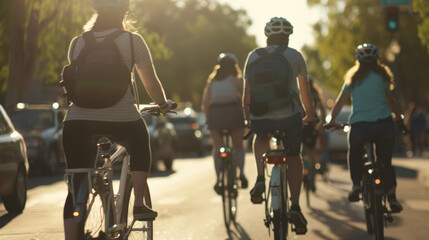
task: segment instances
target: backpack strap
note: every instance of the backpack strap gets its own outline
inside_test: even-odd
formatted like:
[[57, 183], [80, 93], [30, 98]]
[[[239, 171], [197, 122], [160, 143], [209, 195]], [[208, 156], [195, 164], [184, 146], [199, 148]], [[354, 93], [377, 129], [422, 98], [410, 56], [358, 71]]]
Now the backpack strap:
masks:
[[256, 49], [255, 51], [258, 55], [262, 56], [267, 54], [267, 50], [264, 48], [258, 48], [260, 49]]
[[129, 31], [130, 39], [131, 53], [132, 57], [131, 66], [131, 70], [132, 72], [135, 62], [134, 53], [133, 34], [130, 32]]

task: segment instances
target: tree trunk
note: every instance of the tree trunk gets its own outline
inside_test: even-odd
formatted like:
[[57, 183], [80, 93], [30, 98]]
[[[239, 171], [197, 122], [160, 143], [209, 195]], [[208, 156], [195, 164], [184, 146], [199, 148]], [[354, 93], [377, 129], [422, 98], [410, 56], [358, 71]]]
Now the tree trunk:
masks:
[[[10, 71], [6, 93], [5, 102], [5, 108], [9, 110], [13, 108], [17, 103], [23, 100], [27, 92], [32, 79], [36, 63], [38, 42], [39, 35], [43, 28], [53, 20], [57, 14], [58, 10], [57, 10], [64, 1], [65, 0], [58, 0], [57, 7], [42, 20], [40, 18], [41, 0], [36, 0], [28, 3], [32, 5], [29, 20], [26, 30], [25, 27], [26, 19], [23, 13], [27, 12], [26, 0], [13, 0], [11, 12], [12, 24], [12, 39], [11, 50]], [[33, 7], [38, 4], [38, 7]]]

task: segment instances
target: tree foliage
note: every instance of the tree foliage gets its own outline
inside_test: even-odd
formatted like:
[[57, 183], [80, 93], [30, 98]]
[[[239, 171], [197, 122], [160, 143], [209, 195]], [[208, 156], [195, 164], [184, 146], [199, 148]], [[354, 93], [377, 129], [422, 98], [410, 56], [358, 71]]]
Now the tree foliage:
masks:
[[[338, 92], [343, 82], [343, 77], [346, 72], [355, 62], [354, 51], [358, 45], [366, 42], [375, 44], [380, 48], [382, 61], [388, 64], [394, 71], [399, 90], [408, 100], [413, 96], [424, 95], [429, 88], [429, 82], [425, 81], [426, 75], [424, 70], [429, 64], [429, 57], [426, 49], [419, 41], [417, 30], [417, 26], [420, 20], [416, 15], [406, 14], [407, 9], [401, 9], [399, 32], [392, 32], [385, 29], [385, 12], [379, 1], [367, 0], [354, 1], [350, 0], [330, 0], [326, 1], [316, 0], [306, 0], [310, 6], [323, 8], [327, 13], [327, 18], [317, 23], [313, 27], [315, 38], [315, 46], [304, 46], [303, 51], [307, 57], [310, 72], [325, 85]], [[401, 50], [394, 60], [385, 56], [392, 51], [391, 42], [398, 41]]]
[[413, 0], [413, 2], [414, 10], [418, 12], [419, 13], [422, 20], [418, 27], [418, 34], [423, 44], [429, 49], [429, 1], [425, 0]]
[[[215, 64], [218, 54], [222, 52], [234, 52], [244, 64], [244, 60], [248, 52], [256, 46], [255, 37], [248, 35], [246, 31], [251, 22], [244, 11], [233, 9], [227, 5], [222, 5], [212, 0], [132, 0], [130, 10], [130, 18], [136, 20], [134, 24], [138, 32], [143, 36], [151, 51], [158, 74], [166, 89], [169, 97], [173, 97], [177, 101], [191, 101], [198, 106], [206, 79]], [[0, 97], [7, 92], [4, 102], [10, 107], [21, 100], [28, 90], [29, 83], [33, 79], [39, 79], [46, 84], [57, 84], [62, 66], [67, 63], [67, 51], [71, 39], [82, 32], [82, 28], [94, 12], [88, 0], [15, 0], [11, 1], [0, 1], [0, 36], [2, 40], [0, 44]], [[147, 94], [143, 101], [149, 101]]]

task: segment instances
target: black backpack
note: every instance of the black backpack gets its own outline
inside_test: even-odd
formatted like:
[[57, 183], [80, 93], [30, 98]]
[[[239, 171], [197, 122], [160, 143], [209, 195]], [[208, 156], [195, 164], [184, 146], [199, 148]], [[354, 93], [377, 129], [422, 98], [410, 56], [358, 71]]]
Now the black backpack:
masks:
[[260, 116], [271, 111], [283, 108], [293, 104], [293, 99], [296, 98], [295, 93], [292, 88], [292, 84], [295, 80], [293, 76], [293, 71], [291, 66], [283, 54], [287, 47], [283, 46], [282, 45], [269, 54], [265, 48], [256, 49], [256, 53], [261, 56], [251, 63], [246, 68], [246, 76], [250, 86], [251, 91], [250, 112], [256, 116]]
[[[62, 79], [59, 84], [64, 87], [67, 96], [67, 100], [80, 107], [97, 109], [110, 107], [115, 105], [125, 94], [131, 83], [131, 70], [125, 64], [118, 48], [114, 40], [125, 31], [120, 30], [110, 34], [100, 43], [96, 42], [92, 31], [82, 33], [85, 44], [77, 59], [64, 67], [62, 73]], [[132, 37], [130, 32], [131, 49], [133, 52]], [[75, 46], [72, 46], [72, 55]]]

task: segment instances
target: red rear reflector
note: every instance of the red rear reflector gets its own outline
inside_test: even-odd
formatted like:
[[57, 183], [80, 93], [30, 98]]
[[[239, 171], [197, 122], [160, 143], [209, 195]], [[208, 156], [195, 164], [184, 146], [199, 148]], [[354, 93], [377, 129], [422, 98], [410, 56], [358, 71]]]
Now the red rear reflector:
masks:
[[379, 185], [381, 182], [381, 180], [379, 179], [375, 179], [375, 184]]
[[267, 156], [269, 157], [265, 157], [265, 162], [269, 164], [284, 164], [286, 160], [287, 159], [283, 156]]
[[308, 174], [308, 170], [307, 169], [303, 169], [303, 174], [306, 175]]
[[197, 127], [199, 127], [197, 123], [193, 123], [189, 125], [189, 128], [195, 130], [199, 128]]
[[228, 152], [220, 152], [219, 155], [220, 158], [227, 158], [228, 156]]
[[73, 212], [73, 216], [76, 217], [80, 216], [79, 215], [79, 212]]

